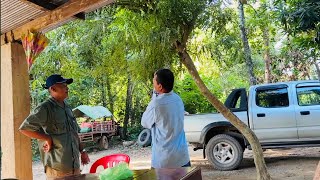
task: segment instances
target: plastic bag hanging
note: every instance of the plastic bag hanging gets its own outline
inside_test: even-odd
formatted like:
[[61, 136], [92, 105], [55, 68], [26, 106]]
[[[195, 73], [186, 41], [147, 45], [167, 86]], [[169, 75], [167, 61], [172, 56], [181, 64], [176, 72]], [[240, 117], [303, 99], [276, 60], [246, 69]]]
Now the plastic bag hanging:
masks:
[[25, 51], [27, 63], [28, 63], [28, 71], [30, 72], [32, 65], [38, 56], [47, 46], [49, 42], [48, 38], [43, 34], [32, 29], [27, 31], [27, 33], [22, 35], [21, 38], [23, 47]]

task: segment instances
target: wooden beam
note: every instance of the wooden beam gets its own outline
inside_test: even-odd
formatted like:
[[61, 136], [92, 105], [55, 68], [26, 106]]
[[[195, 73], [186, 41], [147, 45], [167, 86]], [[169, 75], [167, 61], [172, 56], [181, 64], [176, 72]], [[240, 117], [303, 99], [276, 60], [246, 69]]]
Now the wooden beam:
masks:
[[5, 44], [7, 42], [6, 38], [6, 34], [2, 34], [1, 37], [1, 45]]
[[[26, 32], [31, 28], [40, 31], [44, 29], [47, 29], [53, 26], [60, 24], [64, 21], [81, 12], [84, 12], [93, 8], [97, 8], [114, 3], [115, 0], [71, 0], [68, 2], [54, 10], [47, 12], [42, 16], [21, 26], [21, 27], [15, 29], [11, 31], [1, 35], [1, 45], [2, 45], [9, 42], [13, 42], [20, 39], [22, 34]], [[4, 38], [6, 34], [7, 38]]]
[[31, 139], [19, 132], [20, 125], [30, 112], [30, 104], [29, 81], [28, 68], [24, 51], [22, 45], [17, 43], [8, 43], [8, 44], [1, 46], [1, 147], [2, 155], [1, 159], [2, 163], [1, 178], [11, 178], [32, 180], [33, 176], [32, 171], [32, 162]]

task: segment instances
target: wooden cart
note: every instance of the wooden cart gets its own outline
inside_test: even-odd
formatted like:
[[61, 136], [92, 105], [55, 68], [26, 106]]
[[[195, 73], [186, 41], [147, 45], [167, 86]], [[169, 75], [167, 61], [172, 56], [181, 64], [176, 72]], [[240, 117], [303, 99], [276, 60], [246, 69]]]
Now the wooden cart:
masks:
[[92, 131], [84, 133], [78, 133], [80, 140], [80, 142], [96, 142], [100, 149], [108, 149], [110, 137], [117, 135], [117, 124], [112, 120], [109, 121], [97, 122], [92, 122]]
[[[80, 140], [80, 142], [96, 142], [100, 149], [108, 149], [109, 143], [108, 143], [112, 136], [118, 135], [118, 124], [114, 121], [114, 117], [110, 111], [105, 107], [101, 106], [92, 106], [82, 105], [72, 110], [76, 118], [81, 117], [85, 117], [93, 121], [94, 122], [86, 122], [85, 121], [86, 125], [90, 126], [90, 131], [86, 132], [78, 133]], [[104, 121], [99, 121], [98, 119], [103, 120], [101, 119], [106, 119], [106, 118], [110, 120]]]

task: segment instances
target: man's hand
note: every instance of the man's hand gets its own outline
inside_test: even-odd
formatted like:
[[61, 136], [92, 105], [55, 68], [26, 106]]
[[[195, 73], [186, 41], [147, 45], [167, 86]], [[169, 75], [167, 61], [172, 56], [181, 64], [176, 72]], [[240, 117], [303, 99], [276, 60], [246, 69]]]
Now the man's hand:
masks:
[[88, 152], [83, 151], [85, 152], [81, 152], [81, 161], [82, 165], [85, 165], [89, 163], [90, 161], [89, 157], [87, 153]]
[[43, 146], [44, 153], [45, 152], [49, 152], [51, 150], [52, 146], [52, 138], [49, 136], [45, 142]]
[[43, 143], [43, 148], [44, 152], [49, 152], [52, 148], [52, 146], [53, 142], [51, 136], [47, 134], [41, 133], [34, 131], [24, 130], [20, 130], [20, 132], [27, 136], [31, 138], [39, 139], [45, 141], [44, 145]]

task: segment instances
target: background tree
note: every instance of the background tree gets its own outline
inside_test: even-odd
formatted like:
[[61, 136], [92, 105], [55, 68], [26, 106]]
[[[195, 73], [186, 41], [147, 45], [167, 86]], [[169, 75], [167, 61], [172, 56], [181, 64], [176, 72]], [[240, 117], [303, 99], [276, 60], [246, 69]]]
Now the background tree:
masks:
[[[297, 1], [293, 0], [284, 1], [276, 1], [275, 6], [277, 11], [275, 11], [278, 15], [278, 17], [281, 21], [283, 29], [286, 32], [287, 40], [285, 47], [282, 52], [290, 55], [286, 59], [282, 64], [283, 69], [289, 69], [292, 73], [289, 79], [298, 79], [302, 78], [306, 79], [310, 79], [310, 72], [311, 70], [310, 65], [310, 61], [314, 65], [316, 73], [319, 79], [319, 60], [316, 58], [319, 57], [320, 33], [320, 2], [316, 0]], [[309, 57], [311, 52], [313, 57]]]
[[239, 19], [240, 23], [239, 24], [240, 28], [240, 32], [243, 45], [245, 61], [248, 69], [248, 72], [250, 85], [254, 85], [257, 83], [256, 78], [254, 74], [254, 66], [251, 55], [251, 49], [248, 42], [246, 26], [245, 20], [244, 9], [244, 4], [248, 4], [246, 0], [238, 0], [238, 5]]

